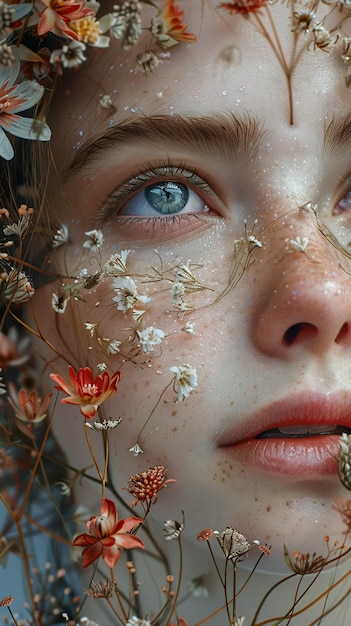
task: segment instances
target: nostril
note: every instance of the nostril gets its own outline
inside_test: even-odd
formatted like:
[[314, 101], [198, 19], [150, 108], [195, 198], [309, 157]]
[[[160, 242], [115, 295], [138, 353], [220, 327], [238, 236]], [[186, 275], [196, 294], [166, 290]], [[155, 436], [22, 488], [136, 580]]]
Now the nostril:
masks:
[[308, 323], [298, 323], [293, 325], [285, 332], [283, 340], [285, 345], [289, 346], [294, 344], [299, 343], [305, 340], [310, 339], [316, 335], [318, 331], [317, 327], [312, 324]]
[[344, 323], [339, 332], [335, 340], [336, 343], [341, 344], [346, 340], [349, 335], [350, 328], [348, 323]]

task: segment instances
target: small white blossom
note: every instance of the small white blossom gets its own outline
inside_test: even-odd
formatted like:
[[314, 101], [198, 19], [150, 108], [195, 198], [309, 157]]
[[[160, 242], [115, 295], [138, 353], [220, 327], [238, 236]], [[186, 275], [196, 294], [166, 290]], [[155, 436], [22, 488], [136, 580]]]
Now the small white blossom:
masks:
[[178, 540], [185, 527], [185, 523], [180, 523], [175, 520], [165, 520], [164, 523], [163, 534], [164, 532], [164, 539], [167, 541]]
[[113, 283], [113, 287], [116, 292], [116, 296], [111, 299], [117, 303], [117, 309], [122, 311], [122, 312], [126, 313], [128, 309], [133, 309], [137, 301], [144, 303], [150, 302], [150, 298], [144, 295], [139, 295], [137, 292], [137, 287], [133, 279], [127, 276], [125, 277], [118, 277], [114, 279]]
[[195, 332], [195, 323], [190, 321], [189, 321], [183, 326], [182, 331], [183, 331], [188, 334], [194, 334]]
[[177, 394], [177, 403], [181, 402], [183, 399], [188, 397], [192, 392], [196, 391], [197, 387], [197, 374], [196, 369], [191, 366], [187, 364], [185, 364], [178, 367], [175, 366], [170, 368], [170, 371], [175, 374], [174, 383], [174, 389]]
[[65, 312], [69, 298], [62, 295], [59, 295], [53, 292], [52, 297], [52, 306], [53, 310], [57, 313], [63, 314]]
[[112, 420], [111, 418], [107, 419], [104, 419], [102, 422], [94, 421], [92, 425], [90, 422], [85, 422], [86, 426], [93, 430], [100, 431], [105, 431], [116, 428], [120, 423], [121, 422], [121, 418], [116, 419], [118, 420]]
[[134, 453], [132, 454], [136, 457], [140, 454], [144, 452], [137, 441], [129, 450], [129, 452]]
[[102, 232], [97, 230], [92, 230], [84, 233], [90, 238], [83, 243], [83, 247], [91, 250], [94, 251], [98, 250], [102, 246], [104, 242], [104, 238]]
[[156, 346], [160, 345], [166, 334], [161, 330], [150, 326], [141, 331], [137, 331], [137, 333], [141, 347], [144, 353], [150, 352], [155, 350]]
[[250, 246], [250, 248], [254, 248], [257, 247], [261, 248], [263, 244], [258, 239], [251, 235], [251, 236], [248, 237], [248, 242]]
[[112, 340], [106, 339], [107, 342], [106, 351], [107, 356], [110, 356], [118, 353], [121, 343], [121, 341], [117, 340]]
[[126, 624], [126, 626], [151, 626], [151, 622], [149, 620], [145, 619], [140, 619], [134, 616], [130, 618]]
[[102, 96], [99, 101], [99, 105], [104, 109], [113, 109], [114, 107], [111, 97], [107, 94], [106, 94]]
[[61, 63], [64, 68], [73, 68], [78, 66], [82, 64], [86, 59], [84, 55], [86, 48], [85, 44], [78, 41], [73, 40], [68, 44], [64, 44], [62, 48], [53, 50], [50, 57], [50, 63], [54, 65], [57, 63]]
[[86, 330], [90, 332], [90, 337], [93, 337], [96, 329], [98, 325], [97, 323], [84, 323]]
[[289, 240], [289, 243], [294, 250], [298, 252], [305, 253], [308, 245], [309, 239], [306, 237], [300, 238], [302, 237], [297, 236], [296, 239]]
[[103, 372], [107, 370], [108, 368], [107, 369], [107, 364], [103, 362], [98, 364], [97, 365], [97, 370], [98, 368], [99, 372]]
[[173, 282], [170, 291], [172, 304], [179, 306], [183, 304], [183, 298], [186, 292], [185, 286], [182, 282], [176, 281], [177, 282]]
[[66, 225], [62, 224], [60, 228], [58, 229], [53, 237], [52, 243], [52, 247], [58, 247], [65, 244], [69, 241], [69, 233], [68, 228]]
[[103, 268], [104, 274], [109, 275], [116, 276], [125, 275], [127, 272], [126, 261], [127, 263], [127, 258], [131, 250], [124, 250], [119, 254], [117, 253], [110, 256], [109, 260], [105, 263]]

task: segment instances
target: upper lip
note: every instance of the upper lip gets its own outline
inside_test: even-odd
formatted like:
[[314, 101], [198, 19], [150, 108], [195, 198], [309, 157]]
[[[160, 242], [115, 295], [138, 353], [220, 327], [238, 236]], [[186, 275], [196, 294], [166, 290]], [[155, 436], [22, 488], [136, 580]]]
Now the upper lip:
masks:
[[217, 443], [220, 448], [253, 439], [264, 432], [272, 429], [281, 427], [325, 424], [345, 426], [345, 428], [351, 428], [351, 393], [342, 392], [332, 395], [313, 394], [309, 393], [295, 395], [273, 403], [246, 417], [227, 429], [220, 436]]

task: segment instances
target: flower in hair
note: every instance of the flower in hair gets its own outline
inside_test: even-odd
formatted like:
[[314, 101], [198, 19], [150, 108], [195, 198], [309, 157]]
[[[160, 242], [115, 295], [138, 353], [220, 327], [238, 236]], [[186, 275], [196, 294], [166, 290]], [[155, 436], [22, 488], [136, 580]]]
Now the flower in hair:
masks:
[[67, 397], [61, 399], [61, 403], [76, 405], [80, 407], [80, 412], [87, 418], [93, 418], [99, 406], [117, 392], [117, 389], [121, 374], [119, 370], [111, 376], [105, 371], [94, 379], [92, 371], [89, 367], [81, 368], [76, 372], [73, 367], [69, 364], [68, 371], [70, 381], [67, 381], [64, 377], [57, 374], [50, 374], [50, 378], [57, 383], [56, 389], [67, 394]]
[[131, 516], [123, 520], [119, 520], [117, 510], [113, 501], [104, 497], [102, 500], [100, 515], [91, 517], [87, 524], [88, 533], [81, 534], [76, 537], [73, 543], [74, 546], [85, 546], [82, 555], [83, 559], [82, 564], [84, 568], [90, 565], [101, 556], [104, 560], [108, 567], [113, 568], [116, 564], [120, 556], [120, 550], [125, 549], [144, 548], [143, 542], [137, 537], [129, 533], [144, 520]]
[[44, 88], [35, 81], [30, 80], [15, 84], [20, 68], [20, 63], [19, 52], [15, 46], [11, 46], [10, 49], [14, 56], [14, 60], [12, 64], [0, 67], [0, 156], [7, 160], [13, 159], [14, 151], [10, 141], [6, 136], [5, 132], [21, 138], [35, 140], [48, 141], [51, 136], [50, 130], [46, 123], [37, 121], [31, 118], [18, 116], [17, 114], [32, 107], [39, 102], [44, 92]]

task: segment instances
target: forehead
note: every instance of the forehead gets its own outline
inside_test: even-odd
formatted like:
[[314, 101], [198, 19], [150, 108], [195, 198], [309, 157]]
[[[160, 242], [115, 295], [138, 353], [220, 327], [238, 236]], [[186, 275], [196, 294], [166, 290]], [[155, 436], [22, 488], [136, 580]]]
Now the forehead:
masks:
[[[293, 127], [302, 140], [313, 142], [332, 118], [350, 108], [351, 90], [346, 87], [342, 62], [333, 55], [319, 49], [305, 48], [294, 67], [289, 88], [287, 74], [284, 64], [293, 58], [297, 36], [292, 30], [289, 4], [276, 4], [269, 7], [275, 26], [269, 37], [258, 32], [256, 16], [245, 18], [219, 9], [217, 2], [201, 0], [183, 3], [188, 31], [196, 33], [197, 42], [193, 44], [182, 43], [160, 53], [161, 63], [152, 73], [136, 72], [136, 54], [144, 52], [151, 38], [146, 32], [136, 47], [124, 52], [117, 41], [111, 41], [111, 47], [97, 54], [81, 69], [69, 77], [62, 91], [52, 124], [61, 152], [63, 144], [69, 152], [84, 144], [86, 139], [103, 132], [127, 119], [159, 115], [179, 115], [204, 116], [214, 113], [233, 113], [241, 118], [248, 113], [272, 133], [272, 146], [286, 136], [291, 137], [290, 111], [293, 107]], [[101, 106], [102, 96], [109, 96], [113, 105], [109, 110]], [[298, 37], [299, 47], [305, 47], [308, 36], [304, 32]], [[62, 120], [67, 133], [62, 137]], [[280, 144], [280, 150], [291, 149]]]

